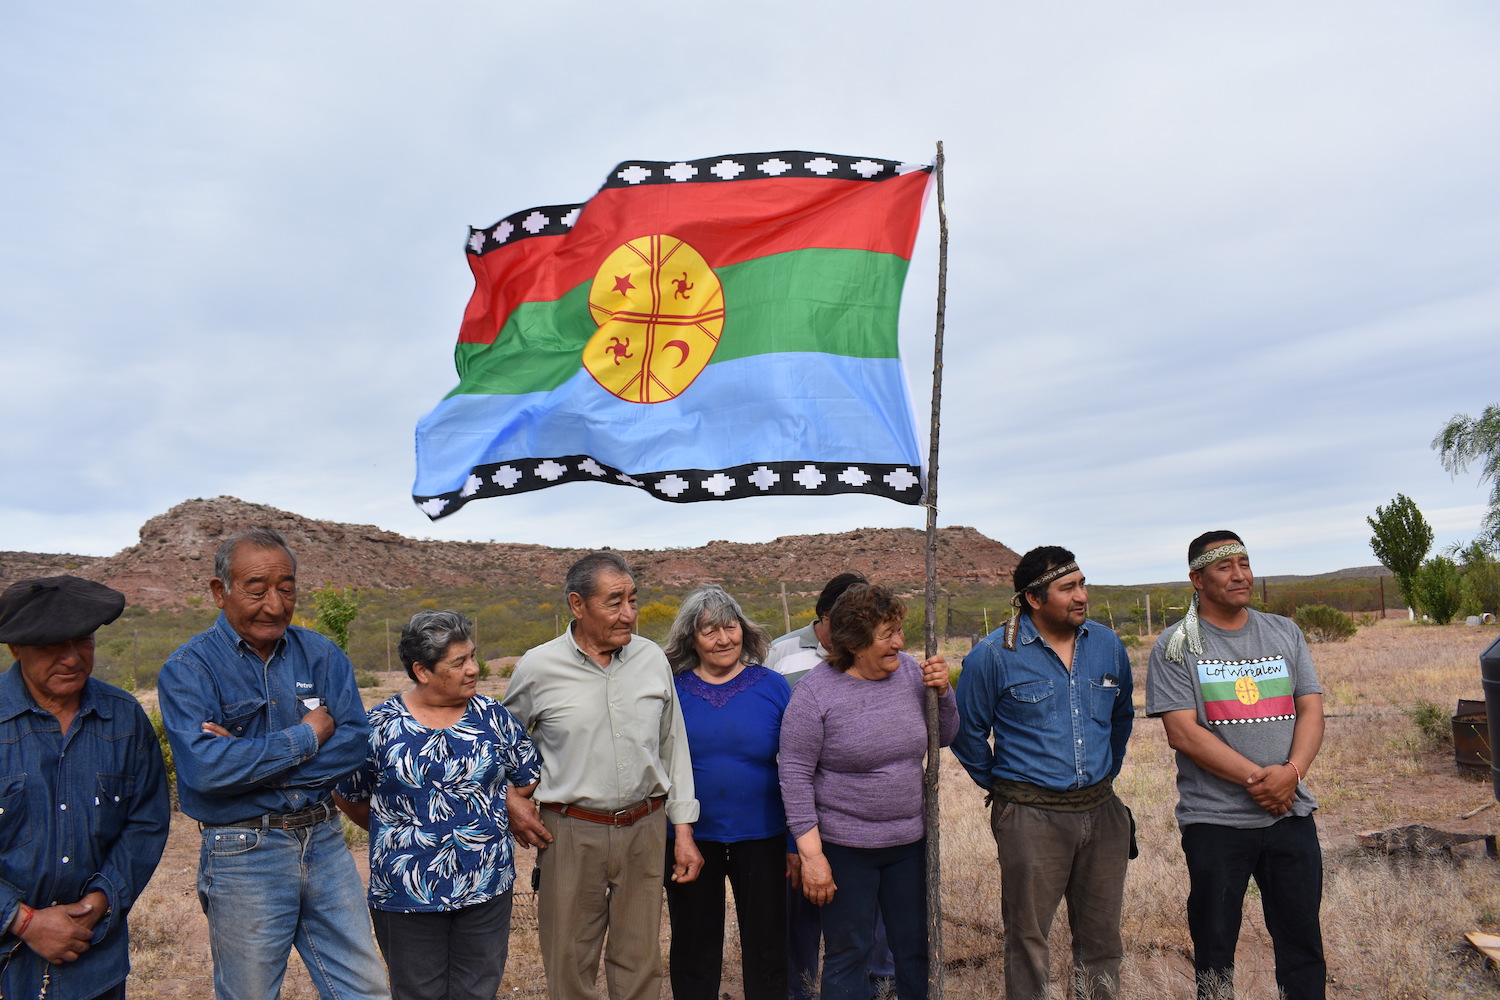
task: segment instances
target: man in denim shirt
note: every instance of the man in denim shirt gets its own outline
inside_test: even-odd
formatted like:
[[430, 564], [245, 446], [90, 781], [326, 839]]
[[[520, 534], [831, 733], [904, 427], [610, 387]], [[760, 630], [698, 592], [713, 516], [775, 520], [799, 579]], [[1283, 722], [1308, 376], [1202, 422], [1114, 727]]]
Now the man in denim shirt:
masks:
[[159, 863], [168, 834], [169, 802], [163, 762], [152, 725], [132, 695], [92, 678], [95, 629], [116, 619], [125, 607], [124, 595], [102, 584], [69, 576], [20, 581], [0, 594], [0, 636], [17, 662], [0, 679], [0, 928], [0, 996], [60, 1000], [123, 999], [129, 966], [126, 915]]
[[383, 967], [375, 948], [362, 885], [330, 799], [330, 788], [365, 761], [370, 730], [349, 659], [335, 644], [318, 633], [290, 625], [297, 598], [294, 555], [278, 532], [258, 527], [227, 538], [218, 548], [210, 590], [222, 613], [213, 626], [181, 646], [161, 669], [157, 692], [176, 763], [181, 806], [202, 828], [198, 890], [209, 923], [216, 993], [220, 1000], [269, 1000], [278, 996], [291, 948], [295, 944], [322, 998], [389, 998]]
[[1005, 947], [1005, 982], [1009, 1000], [1029, 1000], [1048, 995], [1048, 932], [1060, 901], [1066, 897], [1073, 936], [1074, 995], [1093, 998], [1117, 997], [1123, 948], [1120, 925], [1127, 862], [1133, 851], [1130, 811], [1113, 793], [1112, 783], [1121, 768], [1133, 721], [1131, 666], [1122, 642], [1111, 630], [1086, 618], [1088, 591], [1072, 552], [1057, 546], [1043, 546], [1025, 553], [1014, 572], [1014, 616], [1003, 628], [987, 636], [965, 658], [957, 692], [961, 728], [951, 747], [957, 757], [992, 802], [991, 826], [999, 850]]

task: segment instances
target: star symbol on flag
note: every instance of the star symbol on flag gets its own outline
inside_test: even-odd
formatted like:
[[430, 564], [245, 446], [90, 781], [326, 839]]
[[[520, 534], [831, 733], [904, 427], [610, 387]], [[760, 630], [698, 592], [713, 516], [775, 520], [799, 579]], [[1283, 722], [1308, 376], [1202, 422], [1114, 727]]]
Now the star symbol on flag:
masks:
[[720, 471], [713, 476], [705, 480], [700, 484], [702, 488], [715, 495], [721, 497], [730, 491], [735, 486], [735, 480]]
[[763, 491], [768, 489], [780, 480], [780, 475], [762, 465], [752, 475], [748, 477], [748, 481]]
[[674, 473], [665, 477], [656, 484], [656, 489], [666, 495], [675, 498], [688, 489], [690, 484], [684, 479]]
[[616, 276], [615, 281], [614, 290], [622, 294], [634, 289], [635, 287], [631, 281], [629, 274], [621, 276]]
[[895, 470], [883, 477], [885, 482], [896, 490], [904, 491], [919, 483], [918, 478], [908, 469], [903, 467]]
[[815, 490], [826, 480], [826, 476], [813, 465], [808, 464], [792, 476], [793, 480], [808, 490]]

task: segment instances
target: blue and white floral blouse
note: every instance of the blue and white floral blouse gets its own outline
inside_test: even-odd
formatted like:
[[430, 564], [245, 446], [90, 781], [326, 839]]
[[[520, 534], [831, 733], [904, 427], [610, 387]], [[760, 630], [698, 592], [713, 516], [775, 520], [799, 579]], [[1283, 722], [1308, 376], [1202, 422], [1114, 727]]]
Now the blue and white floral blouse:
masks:
[[524, 728], [497, 700], [475, 694], [460, 721], [443, 730], [426, 727], [414, 718], [400, 694], [370, 709], [371, 749], [365, 764], [336, 787], [338, 794], [352, 801], [371, 801], [369, 906], [392, 912], [424, 912], [456, 909], [485, 902], [511, 889], [515, 874], [505, 799], [507, 785], [526, 786], [538, 780], [542, 762]]

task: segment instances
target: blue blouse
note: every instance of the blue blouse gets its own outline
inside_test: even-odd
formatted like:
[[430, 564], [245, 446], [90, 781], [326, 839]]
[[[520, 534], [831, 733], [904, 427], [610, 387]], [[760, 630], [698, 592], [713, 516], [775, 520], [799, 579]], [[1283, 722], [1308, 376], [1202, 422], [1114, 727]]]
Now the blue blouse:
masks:
[[785, 835], [786, 823], [780, 792], [777, 763], [782, 715], [790, 697], [790, 686], [780, 674], [759, 665], [749, 665], [725, 684], [708, 684], [690, 670], [674, 675], [692, 758], [694, 782], [701, 813], [694, 827], [694, 839], [721, 842], [736, 842]]
[[430, 729], [414, 718], [400, 694], [370, 709], [370, 752], [364, 764], [337, 787], [338, 794], [352, 801], [371, 801], [369, 906], [392, 912], [427, 912], [456, 909], [488, 901], [511, 888], [515, 875], [505, 798], [507, 785], [526, 786], [537, 781], [542, 763], [527, 734], [514, 717], [493, 698], [475, 695], [460, 720], [449, 728]]

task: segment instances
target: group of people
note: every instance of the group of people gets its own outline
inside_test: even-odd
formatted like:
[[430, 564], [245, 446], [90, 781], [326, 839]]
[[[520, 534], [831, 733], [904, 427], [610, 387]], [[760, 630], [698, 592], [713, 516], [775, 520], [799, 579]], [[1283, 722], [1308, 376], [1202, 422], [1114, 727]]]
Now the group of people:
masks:
[[[727, 881], [735, 899], [746, 1000], [870, 997], [872, 972], [890, 972], [897, 997], [926, 998], [928, 973], [923, 765], [928, 745], [923, 702], [936, 691], [938, 736], [986, 793], [1000, 865], [1007, 996], [1029, 1000], [1049, 991], [1048, 932], [1060, 902], [1067, 901], [1076, 996], [1118, 996], [1125, 872], [1137, 849], [1131, 812], [1113, 791], [1134, 721], [1132, 666], [1119, 637], [1087, 616], [1087, 585], [1071, 552], [1053, 545], [1028, 551], [1015, 570], [1014, 615], [966, 656], [955, 696], [941, 655], [920, 661], [904, 652], [905, 604], [889, 589], [848, 573], [820, 593], [813, 623], [774, 642], [721, 587], [702, 586], [684, 599], [664, 647], [636, 634], [636, 580], [617, 553], [592, 553], [571, 566], [563, 589], [573, 618], [563, 634], [521, 656], [502, 700], [481, 696], [472, 622], [454, 611], [419, 611], [403, 629], [399, 653], [412, 686], [365, 712], [348, 658], [328, 638], [291, 624], [297, 597], [296, 556], [276, 531], [251, 528], [220, 544], [210, 586], [220, 617], [171, 656], [157, 680], [161, 715], [176, 767], [181, 808], [201, 829], [198, 896], [209, 925], [216, 996], [228, 1000], [277, 997], [294, 946], [323, 998], [495, 997], [506, 963], [515, 870], [512, 842], [536, 850], [538, 940], [551, 998], [593, 999], [601, 955], [611, 1000], [647, 1000], [661, 995], [660, 901], [665, 886], [671, 933], [668, 963], [673, 997], [706, 1000], [720, 995]], [[0, 635], [17, 661], [0, 685], [0, 996], [122, 998], [128, 966], [126, 915], [162, 856], [170, 818], [165, 772], [153, 726], [131, 695], [91, 678], [94, 631], [122, 614], [123, 594], [74, 576], [15, 583], [0, 596]], [[1285, 619], [1252, 611], [1249, 555], [1233, 532], [1209, 532], [1189, 546], [1192, 607], [1152, 650], [1145, 702], [1178, 755], [1179, 819], [1190, 882], [1187, 911], [1201, 998], [1228, 996], [1244, 895], [1255, 878], [1275, 950], [1277, 984], [1289, 998], [1323, 997], [1325, 973], [1318, 914], [1323, 870], [1305, 777], [1322, 742], [1321, 691], [1300, 632]], [[368, 888], [343, 841], [339, 810], [370, 831]]]

